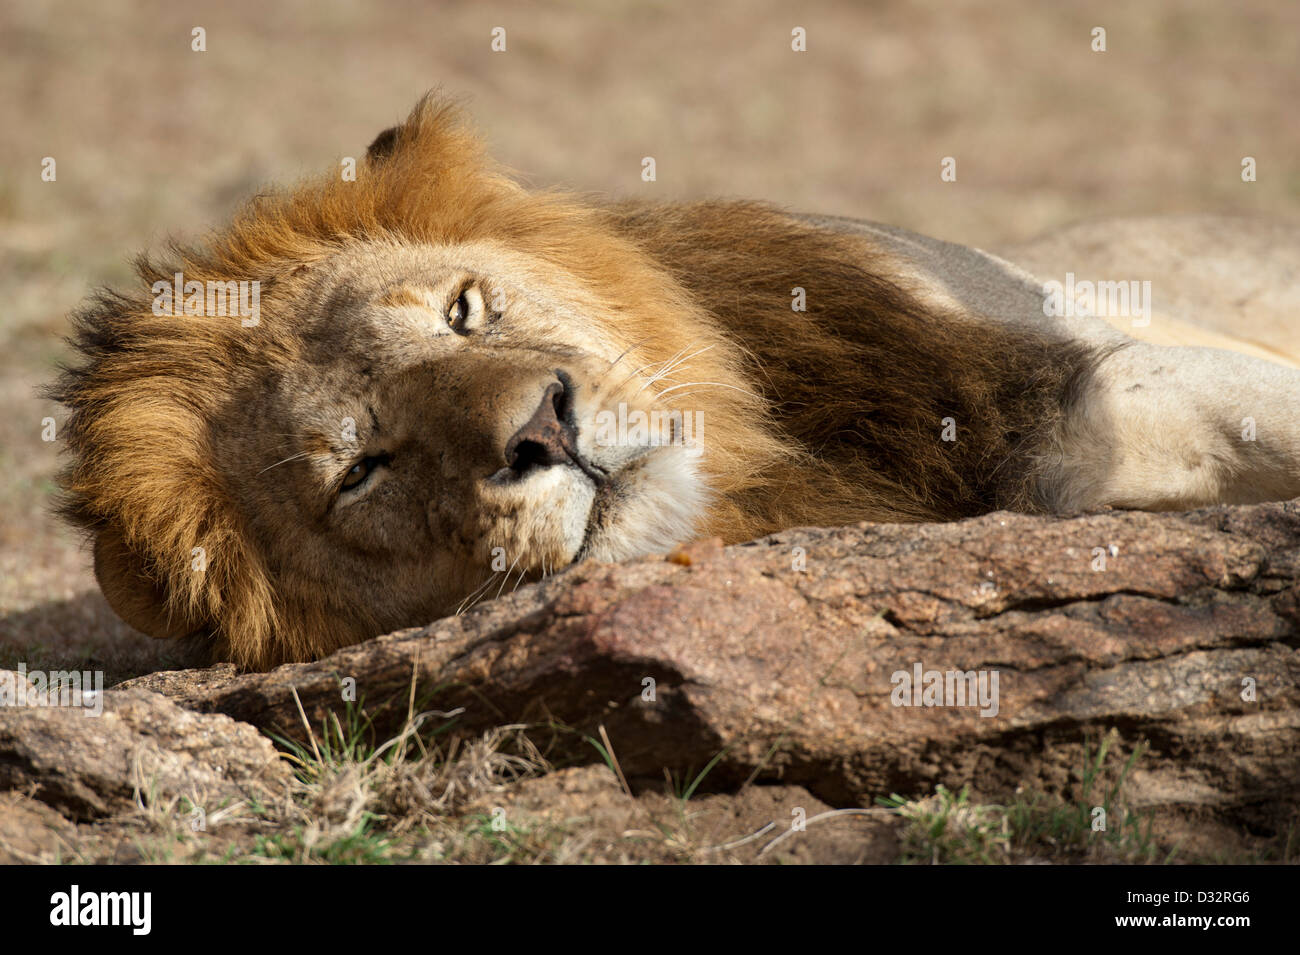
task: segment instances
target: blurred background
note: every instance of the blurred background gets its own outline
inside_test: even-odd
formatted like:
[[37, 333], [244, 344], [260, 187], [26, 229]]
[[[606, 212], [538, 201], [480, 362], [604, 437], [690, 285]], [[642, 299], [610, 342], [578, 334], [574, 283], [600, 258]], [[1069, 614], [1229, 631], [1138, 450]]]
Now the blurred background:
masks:
[[[0, 667], [19, 661], [105, 667], [110, 679], [167, 664], [166, 650], [118, 625], [98, 594], [81, 543], [47, 514], [58, 444], [41, 441], [42, 419], [63, 413], [34, 394], [64, 354], [65, 315], [94, 286], [127, 280], [131, 255], [171, 236], [195, 238], [257, 188], [360, 158], [375, 133], [401, 119], [423, 91], [436, 86], [463, 97], [496, 154], [533, 184], [669, 200], [718, 195], [764, 198], [797, 210], [866, 217], [993, 250], [1082, 219], [1171, 212], [1218, 212], [1300, 220], [1300, 4], [1292, 0], [1064, 2], [1045, 0], [778, 3], [735, 0], [712, 2], [388, 2], [224, 0], [197, 3], [4, 1], [0, 13], [0, 456]], [[940, 182], [940, 160], [957, 158], [958, 182]], [[657, 182], [641, 182], [641, 157], [657, 160]], [[1241, 159], [1258, 161], [1258, 182], [1241, 182]], [[1093, 52], [1092, 29], [1106, 29], [1106, 53]], [[206, 52], [191, 51], [193, 28], [206, 30]], [[806, 30], [806, 52], [791, 51], [793, 28]], [[57, 161], [57, 181], [41, 181], [46, 156]], [[505, 28], [506, 52], [490, 49], [495, 27]]]

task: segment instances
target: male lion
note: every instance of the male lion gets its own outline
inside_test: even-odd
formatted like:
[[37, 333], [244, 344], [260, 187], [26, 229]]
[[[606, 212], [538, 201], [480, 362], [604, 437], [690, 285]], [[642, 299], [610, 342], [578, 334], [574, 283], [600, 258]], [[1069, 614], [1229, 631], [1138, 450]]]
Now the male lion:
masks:
[[218, 656], [254, 668], [322, 656], [346, 644], [434, 619], [511, 580], [534, 579], [584, 558], [612, 561], [663, 550], [699, 534], [737, 542], [794, 525], [951, 520], [1000, 508], [1053, 513], [1108, 506], [1153, 509], [1289, 498], [1300, 493], [1300, 372], [1242, 354], [1135, 342], [1095, 317], [1047, 318], [1041, 283], [987, 254], [852, 220], [799, 218], [755, 202], [586, 204], [566, 194], [527, 192], [490, 161], [452, 107], [426, 97], [403, 125], [379, 136], [354, 182], [330, 175], [285, 192], [259, 196], [205, 244], [138, 261], [139, 287], [99, 294], [74, 317], [80, 360], [51, 390], [69, 408], [63, 513], [93, 537], [96, 573], [108, 601], [126, 622], [155, 637], [201, 636]]

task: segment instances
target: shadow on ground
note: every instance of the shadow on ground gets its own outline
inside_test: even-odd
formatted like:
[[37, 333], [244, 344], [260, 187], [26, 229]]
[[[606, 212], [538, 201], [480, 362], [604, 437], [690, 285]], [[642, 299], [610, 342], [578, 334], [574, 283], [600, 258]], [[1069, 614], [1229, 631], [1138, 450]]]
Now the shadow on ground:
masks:
[[99, 590], [89, 590], [71, 598], [51, 601], [0, 617], [0, 668], [12, 669], [23, 663], [28, 670], [103, 670], [106, 686], [137, 676], [157, 671], [204, 664], [191, 649], [177, 644], [160, 642], [136, 631], [117, 618]]

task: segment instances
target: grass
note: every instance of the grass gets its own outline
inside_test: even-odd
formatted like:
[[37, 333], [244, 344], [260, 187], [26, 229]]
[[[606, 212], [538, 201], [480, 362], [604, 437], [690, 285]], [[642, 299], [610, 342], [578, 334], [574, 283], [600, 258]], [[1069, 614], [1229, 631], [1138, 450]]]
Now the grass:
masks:
[[685, 804], [690, 800], [704, 780], [716, 766], [726, 753], [725, 747], [715, 755], [704, 767], [700, 772], [695, 775], [689, 783], [684, 785], [687, 773], [680, 780], [676, 779], [670, 771], [665, 768], [665, 773], [670, 789], [681, 803]]
[[352, 831], [342, 832], [323, 842], [309, 838], [306, 826], [296, 826], [289, 832], [257, 837], [252, 854], [273, 862], [283, 861], [296, 863], [317, 862], [329, 864], [388, 864], [409, 859], [415, 854], [411, 847], [401, 848], [400, 842], [379, 830], [374, 816], [366, 814]]
[[131, 841], [140, 860], [148, 862], [212, 862], [220, 864], [383, 864], [416, 861], [529, 862], [545, 845], [542, 829], [511, 821], [502, 827], [493, 816], [459, 810], [509, 782], [539, 774], [549, 768], [518, 725], [498, 727], [472, 740], [438, 741], [458, 712], [416, 711], [413, 685], [406, 721], [395, 736], [378, 742], [373, 718], [360, 700], [326, 716], [318, 727], [311, 727], [301, 709], [306, 742], [273, 736], [295, 773], [287, 792], [256, 794], [208, 813], [202, 832], [190, 828], [194, 803], [185, 797], [161, 799], [146, 780], [139, 788], [132, 824], [140, 833]]
[[[1126, 804], [1125, 787], [1146, 750], [1144, 743], [1121, 749], [1118, 731], [1083, 741], [1074, 786], [1064, 795], [1021, 790], [1006, 804], [982, 803], [966, 785], [956, 790], [940, 785], [926, 798], [879, 798], [877, 808], [813, 808], [797, 790], [783, 804], [751, 791], [747, 810], [744, 783], [737, 792], [701, 792], [726, 753], [719, 753], [698, 772], [664, 773], [666, 785], [632, 791], [605, 727], [585, 739], [600, 755], [604, 766], [573, 766], [578, 775], [539, 781], [541, 789], [525, 789], [525, 781], [551, 771], [527, 733], [560, 728], [549, 724], [501, 726], [470, 739], [444, 735], [456, 713], [416, 712], [412, 692], [405, 723], [393, 737], [380, 740], [364, 703], [347, 704], [312, 727], [304, 715], [302, 740], [279, 739], [283, 755], [295, 770], [289, 787], [228, 801], [208, 811], [198, 832], [191, 824], [202, 798], [164, 797], [145, 779], [138, 786], [135, 811], [61, 841], [48, 861], [243, 864], [329, 864], [614, 862], [688, 864], [746, 861], [825, 860], [827, 834], [791, 855], [814, 829], [849, 823], [829, 837], [876, 846], [860, 860], [909, 864], [1130, 863], [1172, 862], [1178, 853], [1162, 847], [1153, 827], [1154, 812], [1136, 813]], [[1271, 845], [1227, 859], [1184, 857], [1179, 861], [1251, 863], [1295, 860], [1298, 840], [1294, 824]], [[808, 805], [803, 827], [789, 825], [789, 805]], [[860, 825], [869, 823], [876, 835], [866, 839]], [[854, 850], [834, 857], [851, 861]]]
[[1114, 728], [1101, 739], [1094, 752], [1085, 738], [1079, 788], [1071, 801], [1037, 792], [1021, 793], [1008, 806], [972, 804], [968, 785], [955, 793], [940, 784], [932, 797], [912, 801], [895, 794], [877, 801], [882, 806], [897, 812], [904, 821], [902, 863], [992, 864], [1031, 860], [1128, 863], [1172, 862], [1177, 849], [1162, 854], [1152, 835], [1153, 813], [1137, 814], [1120, 803], [1126, 781], [1147, 747], [1139, 742], [1118, 768], [1108, 759], [1119, 736]]
[[[541, 773], [549, 767], [518, 725], [499, 726], [468, 745], [453, 738], [444, 748], [437, 739], [460, 712], [416, 711], [416, 686], [413, 674], [406, 721], [397, 735], [375, 746], [373, 718], [367, 714], [363, 701], [345, 704], [343, 717], [332, 711], [324, 720], [318, 735], [298, 706], [308, 738], [307, 743], [278, 738], [295, 770], [298, 783], [293, 805], [305, 820], [292, 830], [292, 838], [261, 842], [258, 853], [269, 858], [289, 858], [295, 861], [354, 862], [397, 861], [413, 858], [421, 838], [446, 828], [456, 809], [471, 799], [506, 782]], [[482, 833], [482, 826], [472, 819], [459, 834], [467, 838]]]

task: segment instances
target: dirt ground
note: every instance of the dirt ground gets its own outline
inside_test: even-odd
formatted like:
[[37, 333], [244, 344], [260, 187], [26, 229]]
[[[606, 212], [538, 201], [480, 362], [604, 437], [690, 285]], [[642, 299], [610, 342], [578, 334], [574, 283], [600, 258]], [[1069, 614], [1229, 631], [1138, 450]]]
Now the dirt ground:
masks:
[[[48, 514], [59, 443], [42, 441], [43, 419], [63, 412], [34, 394], [64, 355], [65, 316], [93, 286], [126, 279], [131, 255], [172, 235], [196, 237], [256, 188], [359, 156], [376, 132], [401, 118], [422, 91], [437, 86], [464, 97], [497, 153], [535, 184], [667, 199], [728, 195], [766, 198], [799, 210], [868, 217], [965, 243], [994, 247], [1089, 217], [1177, 212], [1251, 213], [1300, 219], [1299, 5], [1273, 0], [1053, 4], [1033, 0], [782, 4], [754, 2], [389, 3], [223, 0], [181, 5], [12, 0], [0, 10], [0, 282], [0, 403], [0, 662], [95, 663], [117, 678], [168, 664], [167, 650], [127, 631], [104, 606], [80, 543]], [[1241, 158], [1257, 157], [1258, 182], [1241, 182]], [[958, 182], [939, 181], [944, 156], [958, 159]], [[641, 158], [656, 157], [657, 182], [641, 182]], [[790, 50], [794, 27], [807, 30], [807, 52]], [[57, 160], [57, 181], [41, 181], [43, 157]], [[490, 51], [493, 28], [505, 27], [506, 52]], [[1093, 52], [1091, 30], [1105, 27], [1107, 52]], [[206, 52], [190, 50], [195, 27], [206, 30]]]

